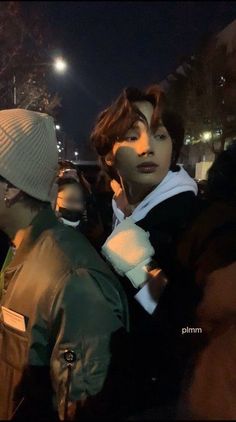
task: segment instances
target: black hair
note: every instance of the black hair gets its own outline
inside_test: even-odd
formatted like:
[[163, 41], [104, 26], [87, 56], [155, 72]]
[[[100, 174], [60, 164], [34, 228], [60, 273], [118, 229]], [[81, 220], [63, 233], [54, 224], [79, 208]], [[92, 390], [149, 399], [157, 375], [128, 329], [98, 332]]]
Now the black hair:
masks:
[[220, 153], [209, 170], [208, 175], [206, 190], [206, 195], [209, 200], [223, 200], [227, 202], [232, 202], [236, 203], [236, 146], [236, 142], [235, 145]]
[[58, 164], [59, 164], [59, 170], [68, 169], [76, 169], [76, 167], [73, 163], [68, 160], [60, 160]]
[[[80, 170], [77, 165], [74, 164], [68, 160], [64, 160], [59, 162], [59, 173], [64, 170], [75, 170], [78, 178], [78, 182], [81, 186], [85, 196], [86, 196], [87, 199], [91, 194], [91, 188], [90, 184], [86, 178], [83, 171]], [[62, 176], [59, 176], [57, 180], [62, 179], [65, 177], [68, 181], [68, 178], [74, 179], [73, 178], [72, 176], [67, 178], [66, 173]]]
[[64, 190], [65, 186], [71, 185], [76, 186], [80, 187], [78, 188], [82, 188], [82, 187], [78, 181], [76, 179], [68, 177], [61, 177], [57, 180], [58, 188], [58, 192], [60, 192]]

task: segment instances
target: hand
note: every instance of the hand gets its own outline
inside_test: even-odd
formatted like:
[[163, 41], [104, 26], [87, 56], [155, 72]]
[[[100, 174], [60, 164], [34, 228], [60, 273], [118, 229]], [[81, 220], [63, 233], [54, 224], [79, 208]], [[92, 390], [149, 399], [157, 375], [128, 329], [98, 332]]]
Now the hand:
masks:
[[150, 271], [149, 272], [148, 286], [150, 294], [155, 302], [158, 303], [161, 295], [163, 291], [168, 283], [168, 280], [164, 272], [159, 268], [155, 268]]
[[135, 298], [140, 305], [151, 315], [155, 310], [159, 302], [162, 293], [166, 286], [168, 282], [167, 278], [162, 270], [158, 266], [156, 262], [153, 259], [151, 263], [147, 265], [148, 276], [147, 280], [143, 285], [139, 286], [140, 288], [139, 292], [135, 296]]
[[113, 190], [114, 194], [113, 198], [115, 201], [118, 208], [119, 209], [123, 212], [126, 217], [130, 216], [132, 213], [132, 209], [129, 204], [124, 190], [122, 188], [120, 184], [114, 179], [110, 182], [111, 189]]
[[148, 277], [146, 266], [150, 261], [155, 252], [149, 240], [149, 233], [145, 231], [135, 224], [132, 218], [126, 218], [123, 222], [119, 224], [108, 238], [102, 248], [102, 253], [112, 265], [118, 274], [128, 277], [134, 286], [134, 287], [138, 288], [140, 284], [144, 283]]

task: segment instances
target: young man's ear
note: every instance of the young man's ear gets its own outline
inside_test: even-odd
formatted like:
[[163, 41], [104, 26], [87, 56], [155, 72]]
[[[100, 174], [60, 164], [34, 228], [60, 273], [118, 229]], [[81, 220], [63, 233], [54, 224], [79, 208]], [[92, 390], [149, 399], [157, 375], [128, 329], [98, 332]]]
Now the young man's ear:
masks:
[[110, 152], [107, 154], [106, 155], [104, 159], [106, 164], [111, 167], [112, 166], [114, 165], [114, 158], [112, 152]]

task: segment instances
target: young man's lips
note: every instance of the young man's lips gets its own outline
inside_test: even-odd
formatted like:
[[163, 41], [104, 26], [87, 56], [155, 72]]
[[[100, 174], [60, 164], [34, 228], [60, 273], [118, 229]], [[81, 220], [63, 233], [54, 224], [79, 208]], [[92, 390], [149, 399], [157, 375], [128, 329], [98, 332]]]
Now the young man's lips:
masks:
[[156, 163], [150, 162], [145, 162], [143, 163], [138, 165], [137, 168], [139, 172], [146, 173], [151, 173], [155, 171], [158, 166]]

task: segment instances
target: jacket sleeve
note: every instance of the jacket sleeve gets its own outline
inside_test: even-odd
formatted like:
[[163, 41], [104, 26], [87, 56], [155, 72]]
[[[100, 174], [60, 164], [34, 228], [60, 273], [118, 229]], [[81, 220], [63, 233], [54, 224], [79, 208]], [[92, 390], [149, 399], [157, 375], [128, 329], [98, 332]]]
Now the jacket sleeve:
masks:
[[[53, 307], [51, 324], [54, 341], [54, 345], [51, 357], [51, 375], [54, 394], [54, 405], [58, 412], [60, 420], [64, 420], [68, 383], [68, 420], [80, 419], [80, 413], [88, 407], [90, 412], [97, 411], [98, 407], [102, 407], [102, 394], [110, 371], [112, 350], [111, 346], [112, 336], [122, 328], [122, 323], [114, 314], [110, 305], [104, 297], [88, 271], [84, 269], [80, 269], [71, 274], [63, 290], [56, 295]], [[71, 373], [64, 355], [67, 350], [74, 352], [75, 361], [71, 365]]]

